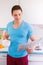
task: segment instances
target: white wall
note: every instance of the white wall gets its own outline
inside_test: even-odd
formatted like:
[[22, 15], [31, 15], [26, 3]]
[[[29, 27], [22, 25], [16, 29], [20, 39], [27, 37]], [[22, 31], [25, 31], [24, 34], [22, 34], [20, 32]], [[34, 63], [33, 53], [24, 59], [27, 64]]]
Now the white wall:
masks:
[[25, 20], [27, 20], [29, 23], [34, 24], [43, 24], [43, 0], [21, 0], [20, 3], [20, 4], [22, 7], [24, 12], [24, 16], [23, 16]]
[[0, 0], [0, 26], [1, 28], [6, 27], [7, 23], [13, 19], [11, 15], [11, 9], [13, 5], [18, 4], [18, 0]]
[[[43, 24], [43, 0], [0, 0], [0, 26], [1, 28], [6, 27], [7, 23], [13, 19], [11, 15], [11, 10], [12, 6], [19, 3], [23, 9], [23, 18], [28, 22], [31, 24]], [[19, 2], [18, 3], [18, 1], [19, 1]]]

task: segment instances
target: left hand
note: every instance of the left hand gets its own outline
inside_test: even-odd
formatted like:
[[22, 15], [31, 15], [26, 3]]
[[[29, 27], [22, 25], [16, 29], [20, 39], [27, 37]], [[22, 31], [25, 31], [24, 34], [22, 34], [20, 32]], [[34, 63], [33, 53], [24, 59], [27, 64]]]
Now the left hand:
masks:
[[32, 53], [34, 50], [36, 46], [34, 46], [26, 50], [27, 52]]

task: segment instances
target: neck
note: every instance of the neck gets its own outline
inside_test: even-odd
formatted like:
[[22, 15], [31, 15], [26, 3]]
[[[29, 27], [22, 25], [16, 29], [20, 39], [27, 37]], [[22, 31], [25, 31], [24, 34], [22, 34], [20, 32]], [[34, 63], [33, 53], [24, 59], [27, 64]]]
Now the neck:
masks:
[[22, 21], [23, 20], [18, 20], [20, 21], [14, 21], [14, 27], [17, 28], [21, 25]]
[[14, 25], [17, 24], [18, 24], [18, 25], [22, 23], [22, 20], [21, 20], [16, 21], [15, 19], [14, 24]]

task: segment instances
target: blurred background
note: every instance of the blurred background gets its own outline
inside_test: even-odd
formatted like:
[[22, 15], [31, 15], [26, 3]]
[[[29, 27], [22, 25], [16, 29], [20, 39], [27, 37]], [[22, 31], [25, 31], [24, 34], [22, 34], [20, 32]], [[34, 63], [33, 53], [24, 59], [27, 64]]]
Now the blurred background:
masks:
[[[6, 56], [8, 51], [9, 43], [11, 42], [7, 42], [10, 40], [3, 40], [5, 41], [2, 40], [3, 36], [3, 31], [5, 30], [8, 23], [9, 22], [13, 20], [13, 18], [11, 14], [11, 10], [12, 6], [16, 5], [20, 5], [22, 7], [23, 11], [23, 19], [28, 23], [32, 25], [34, 30], [35, 35], [38, 40], [39, 41], [34, 42], [37, 43], [38, 47], [34, 50], [32, 54], [29, 54], [29, 65], [43, 65], [43, 0], [0, 0], [0, 44], [4, 44], [2, 45], [0, 45], [0, 65], [6, 65]], [[4, 45], [4, 47], [2, 46]]]

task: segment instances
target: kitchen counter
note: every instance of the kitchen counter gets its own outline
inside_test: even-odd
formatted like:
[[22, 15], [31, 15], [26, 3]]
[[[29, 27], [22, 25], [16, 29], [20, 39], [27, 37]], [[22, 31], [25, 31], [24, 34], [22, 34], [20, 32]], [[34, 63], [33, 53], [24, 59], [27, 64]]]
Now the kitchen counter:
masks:
[[[8, 52], [8, 48], [9, 48], [10, 42], [9, 40], [3, 40], [3, 42], [2, 42], [5, 47], [5, 48], [0, 49], [0, 53], [7, 53]], [[43, 54], [43, 47], [41, 47], [41, 50], [35, 50], [31, 54]], [[29, 53], [30, 54], [30, 53]]]
[[[35, 51], [35, 49], [33, 53], [28, 55], [28, 64], [31, 65], [41, 65], [42, 64], [43, 65], [43, 51]], [[3, 65], [7, 65], [7, 62], [6, 64], [7, 60], [7, 58], [6, 60], [7, 56], [8, 48], [2, 48], [4, 49], [0, 49], [0, 64]]]
[[7, 53], [8, 51], [8, 47], [6, 48], [0, 49], [0, 53]]
[[[32, 65], [41, 65], [42, 64], [43, 65], [43, 50], [39, 51], [34, 50], [33, 53], [29, 54], [31, 53], [28, 54], [28, 59], [29, 63], [27, 64]], [[9, 47], [1, 49], [0, 50], [0, 57], [1, 61], [0, 59], [1, 62], [0, 63], [1, 65], [6, 65], [7, 63], [6, 64], [7, 60], [6, 57], [7, 59], [8, 48]], [[4, 63], [5, 64], [3, 64], [3, 63]]]
[[[35, 50], [31, 53], [34, 54], [43, 54], [43, 50]], [[7, 53], [8, 51], [8, 47], [6, 48], [0, 49], [0, 53]], [[29, 54], [30, 54], [30, 53], [29, 52]]]
[[43, 54], [43, 50], [39, 51], [41, 50], [36, 51], [38, 50], [35, 50], [31, 53], [34, 54]]
[[[0, 53], [7, 53], [8, 52], [8, 49], [10, 44], [10, 41], [9, 40], [3, 40], [3, 42], [2, 42], [5, 47], [5, 48], [0, 49]], [[42, 50], [35, 50], [31, 54], [43, 54], [43, 47], [41, 47]], [[29, 54], [30, 54], [30, 53]]]

